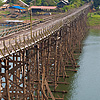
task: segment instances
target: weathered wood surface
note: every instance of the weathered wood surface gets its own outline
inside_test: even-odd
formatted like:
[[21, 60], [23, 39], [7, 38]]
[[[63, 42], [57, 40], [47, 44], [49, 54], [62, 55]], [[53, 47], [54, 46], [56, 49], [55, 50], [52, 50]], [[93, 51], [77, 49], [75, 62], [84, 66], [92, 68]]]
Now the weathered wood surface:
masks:
[[20, 31], [22, 32], [18, 31], [15, 35], [15, 32], [13, 33], [0, 38], [0, 58], [3, 58], [1, 57], [6, 56], [10, 54], [11, 53], [15, 53], [13, 52], [18, 51], [27, 47], [37, 42], [38, 41], [42, 40], [42, 39], [47, 37], [54, 32], [60, 28], [66, 23], [70, 23], [71, 21], [75, 19], [81, 15], [81, 13], [85, 13], [86, 9], [90, 6], [88, 5], [86, 5], [77, 10], [73, 13], [67, 16], [62, 17], [56, 20], [55, 19], [48, 22], [42, 23], [37, 26], [33, 27], [32, 33], [31, 34], [29, 30], [27, 30], [28, 28], [27, 29], [26, 27], [26, 31]]
[[[23, 31], [27, 30], [25, 29], [30, 30], [31, 24], [30, 26], [30, 22], [28, 23], [23, 23], [23, 24], [12, 27], [8, 28], [0, 29], [0, 37], [5, 37], [3, 36], [16, 32], [24, 30]], [[58, 18], [66, 16], [74, 12], [76, 12], [74, 11], [78, 8], [74, 8], [76, 9], [71, 10], [66, 13], [62, 13], [60, 14], [54, 15], [47, 17], [43, 18], [42, 20], [38, 20], [32, 21], [32, 26], [38, 25], [38, 24], [46, 22], [50, 22], [52, 20], [58, 19]]]
[[[39, 24], [38, 25], [33, 27], [32, 34], [31, 34], [29, 30], [25, 31], [19, 31], [17, 34], [13, 33], [0, 38], [0, 68], [0, 99], [9, 100], [60, 100], [64, 100], [64, 96], [63, 94], [69, 92], [66, 90], [59, 90], [56, 88], [60, 85], [58, 84], [69, 85], [68, 81], [66, 82], [67, 78], [70, 77], [68, 74], [70, 71], [75, 72], [78, 70], [74, 69], [78, 67], [74, 55], [75, 50], [79, 53], [81, 50], [81, 43], [84, 38], [85, 37], [88, 30], [87, 25], [87, 16], [89, 9], [89, 5], [86, 5], [67, 16], [60, 17], [59, 19], [55, 20], [51, 20], [51, 22], [47, 22]], [[60, 81], [60, 78], [62, 78], [63, 82]], [[55, 92], [55, 95], [53, 95], [53, 92]], [[58, 93], [62, 95], [60, 95], [56, 94]]]

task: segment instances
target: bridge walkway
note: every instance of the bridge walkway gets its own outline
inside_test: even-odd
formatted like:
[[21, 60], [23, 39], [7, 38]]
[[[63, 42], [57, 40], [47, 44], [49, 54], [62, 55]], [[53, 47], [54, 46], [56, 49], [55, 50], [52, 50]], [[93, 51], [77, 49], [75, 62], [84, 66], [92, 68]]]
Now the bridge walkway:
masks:
[[68, 23], [78, 17], [81, 13], [82, 12], [84, 12], [86, 8], [87, 8], [91, 5], [87, 5], [80, 7], [80, 9], [78, 9], [74, 12], [67, 16], [64, 16], [67, 14], [65, 14], [61, 16], [59, 17], [61, 18], [56, 18], [56, 20], [54, 19], [47, 21], [43, 23], [41, 23], [32, 27], [32, 33], [30, 32], [28, 27], [26, 25], [26, 29], [24, 26], [25, 29], [17, 32], [14, 32], [10, 34], [8, 34], [0, 38], [0, 58], [1, 58], [10, 54], [23, 49], [37, 42], [38, 41], [42, 40], [42, 39], [47, 37], [63, 26], [66, 23]]

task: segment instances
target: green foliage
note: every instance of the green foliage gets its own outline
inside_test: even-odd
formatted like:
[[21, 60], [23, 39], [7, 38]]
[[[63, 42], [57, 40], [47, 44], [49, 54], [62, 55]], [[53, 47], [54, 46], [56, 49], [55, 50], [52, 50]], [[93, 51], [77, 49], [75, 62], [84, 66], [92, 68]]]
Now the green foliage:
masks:
[[69, 0], [71, 5], [75, 7], [78, 7], [83, 5], [84, 3], [84, 1], [82, 0]]
[[100, 15], [100, 11], [97, 11], [96, 14]]
[[8, 11], [0, 11], [0, 15], [3, 14], [10, 14], [10, 12]]
[[[30, 20], [30, 17], [28, 15], [27, 17], [25, 16], [22, 17], [18, 20]], [[32, 20], [35, 20], [33, 17]]]
[[77, 8], [83, 5], [85, 2], [81, 0], [69, 0], [70, 4], [71, 5], [66, 5], [62, 8], [60, 8], [64, 11], [68, 11], [68, 10], [73, 8]]
[[17, 3], [17, 0], [8, 0], [10, 4], [11, 3], [15, 3], [13, 4]]
[[70, 9], [75, 8], [75, 5], [73, 4], [69, 5], [66, 5], [62, 8], [61, 9], [66, 12]]
[[29, 5], [30, 5], [29, 1], [30, 2], [34, 5], [40, 6], [38, 5], [49, 6], [56, 6], [59, 1], [60, 0], [21, 0], [23, 1]]
[[1, 7], [3, 3], [2, 0], [0, 0], [0, 5]]
[[88, 3], [89, 2], [92, 0], [83, 0], [83, 1]]
[[[30, 5], [30, 1], [32, 4], [33, 5], [35, 5], [40, 6], [38, 5], [47, 6], [56, 6], [57, 4], [60, 0], [21, 0], [23, 1], [29, 5]], [[91, 0], [69, 0], [70, 4], [74, 4], [76, 8], [77, 7], [78, 7], [84, 4], [84, 2], [87, 2]], [[16, 0], [7, 0], [11, 3], [16, 3], [18, 1]], [[0, 0], [1, 1], [3, 0]]]
[[42, 0], [41, 3], [41, 5], [46, 6], [56, 6], [59, 1], [60, 0]]
[[88, 15], [89, 19], [88, 19], [90, 26], [95, 26], [100, 25], [100, 11], [93, 13], [89, 13]]
[[[31, 1], [31, 5], [44, 6], [57, 6], [57, 3], [61, 0], [21, 0], [23, 1], [29, 5], [30, 5], [30, 3]], [[70, 5], [66, 5], [62, 8], [60, 8], [64, 11], [67, 11], [69, 9], [76, 8], [81, 6], [85, 3], [83, 2], [87, 2], [91, 0], [68, 0], [70, 3]], [[18, 0], [8, 0], [12, 2], [10, 3], [14, 3]]]
[[94, 0], [94, 6], [97, 7], [100, 5], [100, 0]]
[[37, 0], [36, 3], [37, 5], [41, 5], [41, 0]]
[[[23, 1], [29, 5], [30, 5], [30, 1], [32, 4], [33, 5], [37, 5], [37, 6], [41, 5], [46, 6], [56, 6], [57, 4], [60, 0], [21, 0]], [[76, 8], [77, 7], [78, 7], [84, 4], [84, 2], [89, 2], [91, 0], [67, 0], [71, 3], [69, 4], [74, 4]], [[7, 0], [11, 3], [16, 3], [18, 1], [16, 0]], [[95, 0], [95, 1], [100, 1], [100, 0]], [[0, 0], [1, 1], [3, 0]], [[95, 3], [96, 3], [97, 2], [95, 2]], [[99, 2], [99, 3], [100, 3], [100, 2]]]
[[100, 0], [93, 0], [94, 2], [94, 6], [96, 10], [98, 10], [100, 5]]
[[0, 16], [0, 21], [2, 18], [2, 16]]

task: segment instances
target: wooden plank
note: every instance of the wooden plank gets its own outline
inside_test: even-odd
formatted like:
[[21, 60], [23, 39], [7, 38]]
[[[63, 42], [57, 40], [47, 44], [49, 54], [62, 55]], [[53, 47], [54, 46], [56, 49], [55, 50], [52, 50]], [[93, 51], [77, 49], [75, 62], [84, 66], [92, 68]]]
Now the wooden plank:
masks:
[[79, 70], [73, 69], [66, 69], [66, 71], [78, 72], [77, 71]]
[[8, 73], [12, 73], [17, 70], [17, 69], [22, 67], [24, 65], [21, 63], [19, 64], [15, 67], [14, 67], [8, 71], [10, 72]]
[[51, 92], [63, 93], [69, 93], [67, 91], [55, 90], [57, 91], [53, 90]]
[[43, 94], [43, 96], [42, 100], [45, 98], [45, 100], [48, 100], [48, 98], [45, 93], [42, 87], [40, 86], [42, 94]]
[[1, 89], [2, 91], [1, 87], [2, 89], [1, 85], [2, 87], [2, 82], [1, 71], [1, 66], [2, 68], [1, 64], [1, 60], [0, 62], [0, 100], [2, 99], [2, 96]]
[[[5, 68], [6, 78], [5, 77], [6, 81], [6, 95], [8, 100], [10, 100], [10, 96], [9, 87], [9, 79], [8, 81], [9, 77], [8, 70], [9, 69]], [[9, 67], [9, 63], [6, 59], [5, 62], [5, 66], [7, 66], [8, 65]]]
[[7, 79], [12, 82], [12, 84], [16, 85], [18, 87], [23, 90], [23, 87], [21, 87], [14, 82], [10, 79]]
[[26, 85], [25, 73], [26, 68], [25, 63], [25, 51], [23, 52], [21, 58], [22, 56], [21, 60], [22, 58], [23, 63], [22, 70], [23, 70], [22, 74], [23, 80], [22, 78], [23, 82], [23, 99], [26, 100], [25, 93], [26, 95], [26, 87], [25, 83]]
[[[72, 65], [67, 65], [65, 67], [74, 67]], [[74, 65], [75, 68], [79, 68], [81, 66], [77, 65], [75, 67]]]
[[[64, 98], [55, 98], [55, 100], [64, 100]], [[52, 99], [50, 96], [49, 99]]]

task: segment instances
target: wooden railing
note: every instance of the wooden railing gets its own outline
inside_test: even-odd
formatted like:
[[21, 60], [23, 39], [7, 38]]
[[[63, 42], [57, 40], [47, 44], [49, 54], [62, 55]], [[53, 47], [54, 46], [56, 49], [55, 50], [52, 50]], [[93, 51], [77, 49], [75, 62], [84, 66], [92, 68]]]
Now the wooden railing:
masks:
[[42, 39], [47, 37], [49, 35], [53, 33], [55, 33], [53, 32], [62, 26], [62, 22], [60, 22], [62, 21], [58, 22], [53, 25], [48, 26], [43, 28], [44, 29], [39, 29], [39, 30], [32, 33], [33, 34], [30, 33], [25, 35], [23, 34], [20, 35], [15, 37], [6, 39], [4, 41], [3, 38], [0, 42], [0, 48], [1, 46], [0, 51], [0, 57], [2, 55], [3, 56], [11, 53], [12, 52], [16, 52], [17, 50], [21, 50], [28, 47], [29, 46], [33, 44], [38, 41], [42, 40]]
[[[8, 36], [1, 37], [0, 40], [0, 58], [4, 57], [11, 54], [12, 53], [16, 52], [20, 50], [24, 50], [22, 49], [27, 48], [39, 41], [43, 40], [42, 39], [47, 37], [52, 34], [59, 29], [65, 24], [69, 23], [75, 19], [77, 19], [78, 15], [79, 16], [87, 10], [85, 9], [89, 9], [89, 5], [85, 7], [84, 8], [77, 11], [75, 11], [77, 12], [72, 14], [68, 16], [66, 16], [62, 15], [59, 19], [60, 20], [55, 20], [55, 21], [49, 24], [47, 24], [43, 27], [40, 28], [36, 30], [33, 30], [31, 34], [31, 32], [29, 32], [25, 34], [23, 33], [24, 34], [20, 34], [16, 36], [15, 36], [12, 34]], [[12, 32], [15, 32], [26, 29], [30, 28], [30, 24], [25, 26], [23, 27], [24, 26], [19, 26], [13, 31], [11, 28], [11, 31], [9, 30], [6, 35]], [[33, 24], [35, 24], [39, 23], [39, 21], [37, 21]], [[61, 17], [64, 16], [63, 18]]]
[[[3, 37], [12, 33], [18, 32], [22, 30], [26, 30], [25, 29], [29, 30], [31, 26], [30, 25], [30, 21], [29, 23], [25, 23], [20, 25], [15, 26], [3, 29], [0, 30], [0, 32], [1, 30], [0, 37]], [[67, 12], [68, 13], [63, 13], [56, 15], [51, 16], [44, 18], [41, 20], [36, 20], [32, 22], [32, 26], [36, 25], [41, 23], [48, 22], [55, 19], [56, 21], [58, 18], [62, 18], [74, 12], [76, 9], [74, 9]]]

